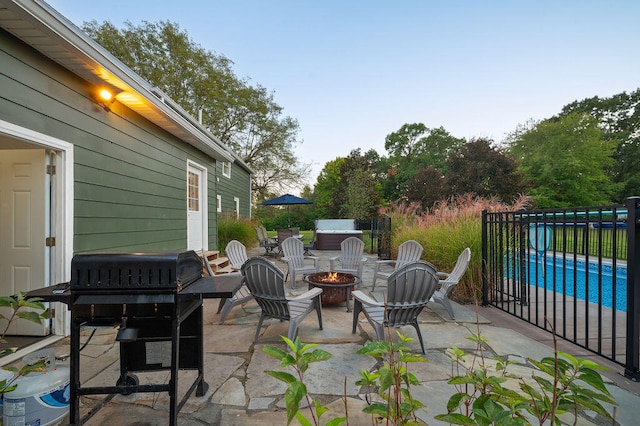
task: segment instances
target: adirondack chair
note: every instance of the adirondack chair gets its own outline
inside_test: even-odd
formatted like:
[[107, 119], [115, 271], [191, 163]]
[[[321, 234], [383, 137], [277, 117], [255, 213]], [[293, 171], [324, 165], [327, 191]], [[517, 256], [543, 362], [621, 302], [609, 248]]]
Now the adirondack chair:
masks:
[[367, 260], [367, 258], [363, 256], [364, 252], [364, 243], [361, 239], [354, 237], [349, 237], [342, 241], [341, 246], [341, 256], [330, 257], [330, 272], [344, 272], [353, 274], [361, 279], [362, 277], [363, 267]]
[[320, 297], [322, 292], [321, 288], [314, 288], [294, 298], [286, 297], [284, 286], [284, 275], [273, 262], [261, 257], [253, 257], [243, 264], [241, 271], [247, 286], [261, 308], [262, 312], [258, 323], [254, 341], [258, 339], [264, 318], [273, 318], [285, 321], [289, 321], [288, 338], [294, 340], [297, 334], [299, 325], [308, 314], [315, 309], [318, 317], [319, 328], [322, 329], [322, 309]]
[[265, 250], [265, 255], [273, 255], [277, 254], [273, 251], [279, 246], [276, 239], [269, 238], [266, 229], [263, 227], [256, 227], [255, 229], [260, 247], [263, 247]]
[[236, 240], [232, 240], [225, 246], [225, 253], [227, 258], [229, 259], [230, 265], [234, 270], [240, 271], [242, 264], [247, 260], [248, 260], [246, 248], [243, 244]]
[[288, 229], [278, 229], [277, 232], [277, 238], [278, 242], [277, 253], [276, 251], [277, 256], [281, 256], [283, 253], [282, 248], [282, 244], [287, 238], [295, 236], [294, 235], [293, 230], [286, 228]]
[[368, 296], [363, 292], [359, 290], [352, 292], [354, 299], [354, 312], [352, 333], [356, 333], [359, 315], [362, 312], [374, 329], [379, 340], [383, 340], [385, 336], [384, 327], [398, 327], [411, 324], [416, 330], [423, 354], [425, 352], [424, 343], [417, 319], [420, 314], [436, 290], [438, 283], [436, 268], [428, 262], [416, 261], [405, 265], [391, 274], [387, 281], [387, 291], [386, 302], [379, 302]]
[[451, 318], [451, 319], [455, 319], [454, 312], [448, 296], [452, 290], [459, 282], [467, 270], [470, 262], [471, 254], [470, 248], [465, 248], [458, 258], [453, 270], [449, 273], [439, 272], [440, 280], [440, 286], [434, 294], [431, 300], [444, 306]]
[[[394, 271], [408, 263], [415, 261], [420, 260], [424, 248], [416, 240], [409, 240], [402, 243], [398, 248], [397, 260], [380, 260], [375, 262], [373, 284], [372, 290], [374, 292], [377, 278], [388, 279], [389, 277]], [[393, 265], [393, 269], [384, 269], [385, 266], [390, 266]]]
[[[246, 285], [242, 285], [230, 299], [221, 299], [218, 307], [218, 311], [221, 315], [219, 323], [223, 324], [231, 309], [237, 305], [245, 303], [253, 298], [249, 290]], [[225, 252], [229, 260], [232, 268], [238, 271], [234, 273], [239, 274], [243, 263], [248, 259], [247, 255], [246, 248], [243, 244], [236, 240], [232, 240], [226, 245]]]
[[292, 232], [294, 237], [299, 238], [300, 236], [300, 228], [298, 227], [291, 227], [289, 228]]
[[296, 277], [300, 275], [314, 273], [319, 271], [319, 258], [314, 256], [304, 256], [304, 245], [297, 237], [290, 237], [281, 243], [284, 257], [281, 259], [286, 262], [288, 267], [286, 278], [291, 277], [291, 288], [295, 288]]
[[304, 254], [308, 256], [313, 256], [313, 255], [310, 251], [311, 249], [315, 249], [316, 247], [316, 236], [315, 231], [311, 239], [308, 243], [304, 243]]

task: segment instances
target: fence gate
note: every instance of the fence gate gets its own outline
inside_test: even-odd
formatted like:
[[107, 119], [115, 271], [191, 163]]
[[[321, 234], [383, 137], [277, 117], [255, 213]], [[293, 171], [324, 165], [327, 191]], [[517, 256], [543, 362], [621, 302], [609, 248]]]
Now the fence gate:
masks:
[[640, 275], [636, 271], [640, 256], [640, 240], [637, 236], [639, 228], [640, 198], [629, 198], [627, 205], [617, 205], [583, 208], [502, 212], [483, 212], [482, 240], [483, 274], [483, 301], [537, 326], [624, 366], [626, 376], [636, 379], [640, 377], [638, 365], [638, 346], [640, 297], [637, 293], [640, 286]]
[[382, 260], [387, 260], [391, 259], [391, 217], [387, 215], [383, 215], [378, 218], [377, 225], [378, 251], [378, 258]]

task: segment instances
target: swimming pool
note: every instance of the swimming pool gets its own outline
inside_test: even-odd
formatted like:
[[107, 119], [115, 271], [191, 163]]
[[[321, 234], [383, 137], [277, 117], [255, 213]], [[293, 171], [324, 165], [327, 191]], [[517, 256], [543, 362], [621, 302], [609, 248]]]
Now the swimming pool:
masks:
[[[599, 302], [603, 305], [610, 308], [614, 307], [613, 294], [613, 264], [603, 262], [601, 269], [597, 262], [591, 261], [587, 264], [585, 260], [569, 258], [565, 259], [558, 256], [530, 253], [529, 258], [529, 264], [524, 266], [528, 271], [528, 278], [529, 284], [552, 291], [554, 290], [554, 276], [555, 278], [555, 290], [560, 294], [564, 293], [568, 296], [598, 304]], [[627, 265], [617, 265], [615, 269], [615, 309], [626, 312]], [[602, 283], [601, 299], [599, 299], [599, 277], [601, 277]], [[545, 265], [545, 272], [543, 275], [543, 260]], [[518, 272], [516, 266], [516, 277], [520, 276]], [[588, 283], [588, 296], [586, 293]]]

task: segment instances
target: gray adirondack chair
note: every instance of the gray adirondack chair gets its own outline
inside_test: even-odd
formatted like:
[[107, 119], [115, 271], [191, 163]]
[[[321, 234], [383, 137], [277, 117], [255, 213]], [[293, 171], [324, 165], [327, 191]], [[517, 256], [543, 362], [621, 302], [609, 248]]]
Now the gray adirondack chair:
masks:
[[272, 261], [259, 257], [253, 257], [246, 261], [241, 268], [245, 283], [262, 310], [255, 335], [254, 342], [258, 339], [264, 318], [273, 318], [285, 321], [289, 321], [288, 338], [294, 340], [297, 334], [299, 325], [310, 312], [316, 310], [319, 326], [322, 331], [322, 309], [320, 296], [323, 290], [319, 288], [315, 288], [293, 298], [286, 297], [284, 286], [284, 275]]
[[[218, 311], [221, 315], [219, 323], [223, 324], [226, 318], [229, 314], [232, 308], [236, 306], [244, 303], [252, 299], [253, 297], [246, 285], [242, 285], [230, 299], [221, 299], [218, 307]], [[226, 255], [230, 262], [231, 267], [238, 272], [233, 272], [239, 274], [240, 274], [240, 270], [245, 261], [248, 259], [247, 255], [246, 248], [243, 244], [236, 240], [232, 240], [227, 245], [225, 249]]]
[[316, 233], [314, 232], [312, 237], [310, 241], [308, 243], [304, 243], [304, 254], [309, 256], [313, 256], [313, 254], [309, 251], [316, 248]]
[[452, 290], [459, 282], [467, 270], [470, 262], [471, 254], [470, 248], [465, 248], [459, 256], [453, 269], [450, 273], [439, 272], [440, 280], [440, 286], [434, 294], [431, 300], [444, 306], [451, 318], [451, 319], [455, 319], [454, 312], [448, 296]]
[[384, 327], [398, 327], [411, 324], [416, 330], [423, 354], [425, 351], [424, 345], [417, 318], [427, 304], [437, 288], [438, 284], [437, 272], [434, 266], [427, 262], [417, 261], [405, 265], [391, 274], [387, 281], [387, 291], [386, 302], [379, 302], [368, 296], [363, 292], [359, 290], [352, 292], [354, 300], [353, 332], [355, 335], [360, 312], [364, 313], [367, 319], [374, 329], [379, 340], [384, 340]]
[[290, 237], [283, 241], [281, 245], [284, 257], [281, 259], [287, 263], [287, 274], [286, 278], [290, 277], [291, 281], [291, 288], [295, 288], [296, 278], [301, 275], [319, 272], [319, 258], [314, 256], [304, 256], [304, 244], [297, 237]]
[[[374, 269], [374, 274], [372, 290], [374, 292], [377, 278], [380, 278], [386, 280], [394, 271], [408, 263], [419, 260], [421, 259], [423, 248], [416, 240], [408, 240], [399, 245], [397, 259], [393, 260], [380, 260], [375, 262]], [[393, 265], [393, 269], [389, 268]]]
[[350, 273], [361, 279], [362, 277], [363, 267], [367, 260], [367, 258], [363, 256], [364, 252], [364, 243], [361, 239], [354, 237], [349, 237], [342, 241], [341, 246], [341, 255], [329, 258], [331, 272], [343, 272]]

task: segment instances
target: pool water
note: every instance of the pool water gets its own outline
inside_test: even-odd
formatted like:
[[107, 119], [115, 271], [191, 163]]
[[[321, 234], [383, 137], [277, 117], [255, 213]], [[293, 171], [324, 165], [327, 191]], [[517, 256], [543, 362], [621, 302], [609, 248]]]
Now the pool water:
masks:
[[[588, 262], [578, 259], [564, 259], [550, 255], [543, 255], [532, 253], [529, 257], [529, 265], [524, 265], [528, 272], [529, 284], [552, 291], [554, 290], [554, 276], [555, 278], [555, 290], [560, 294], [564, 293], [569, 296], [596, 304], [600, 303], [604, 306], [626, 312], [626, 303], [627, 275], [626, 266], [615, 266], [615, 286], [616, 294], [614, 307], [613, 294], [613, 265], [604, 262], [600, 269], [597, 262]], [[601, 277], [601, 294], [599, 297], [599, 277]], [[544, 260], [545, 266], [545, 275], [542, 266]], [[516, 272], [516, 278], [520, 274]], [[588, 296], [586, 290], [588, 284]]]

